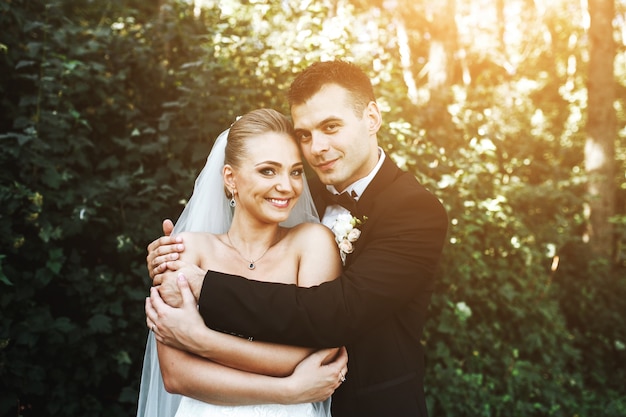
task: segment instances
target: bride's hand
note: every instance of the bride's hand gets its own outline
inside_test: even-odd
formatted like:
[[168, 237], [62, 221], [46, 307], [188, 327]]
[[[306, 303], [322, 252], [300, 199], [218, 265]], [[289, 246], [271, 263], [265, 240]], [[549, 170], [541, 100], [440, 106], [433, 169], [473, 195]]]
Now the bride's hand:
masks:
[[288, 403], [302, 403], [323, 401], [330, 397], [346, 378], [348, 357], [345, 347], [340, 348], [326, 349], [315, 352], [302, 361], [296, 368], [291, 376], [286, 378], [288, 389]]
[[178, 307], [173, 307], [165, 303], [161, 296], [157, 287], [152, 287], [150, 297], [146, 299], [145, 309], [147, 326], [154, 332], [156, 339], [160, 342], [172, 347], [182, 350], [188, 351], [193, 353], [195, 349], [194, 341], [197, 339], [195, 335], [199, 332], [208, 330], [205, 325], [197, 309], [196, 300], [182, 272], [178, 277], [177, 282], [182, 298], [182, 304]]

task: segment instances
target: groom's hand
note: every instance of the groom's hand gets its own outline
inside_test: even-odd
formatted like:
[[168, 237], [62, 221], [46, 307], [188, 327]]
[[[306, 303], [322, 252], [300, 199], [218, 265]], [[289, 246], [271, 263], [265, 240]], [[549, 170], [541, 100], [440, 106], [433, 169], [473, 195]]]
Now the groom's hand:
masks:
[[154, 282], [157, 287], [160, 296], [169, 306], [178, 307], [182, 305], [182, 298], [178, 282], [178, 275], [183, 274], [186, 278], [186, 280], [196, 300], [198, 299], [202, 288], [204, 277], [206, 272], [196, 265], [180, 261], [168, 262], [168, 270], [163, 274], [158, 275], [160, 276], [158, 286], [155, 278]]
[[147, 249], [148, 253], [146, 258], [147, 268], [154, 285], [159, 285], [162, 278], [162, 274], [168, 269], [167, 261], [173, 261], [179, 259], [179, 252], [184, 251], [184, 246], [182, 242], [182, 238], [171, 235], [174, 226], [171, 220], [165, 219], [162, 226], [164, 235], [149, 244]]

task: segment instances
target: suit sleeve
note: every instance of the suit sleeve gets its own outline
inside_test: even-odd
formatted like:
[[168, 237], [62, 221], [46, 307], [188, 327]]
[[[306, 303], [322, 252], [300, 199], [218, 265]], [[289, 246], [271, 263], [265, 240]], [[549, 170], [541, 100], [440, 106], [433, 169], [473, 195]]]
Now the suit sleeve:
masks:
[[361, 235], [363, 248], [338, 279], [310, 288], [303, 288], [292, 285], [260, 282], [230, 275], [207, 273], [199, 300], [200, 313], [209, 327], [226, 332], [278, 343], [315, 347], [330, 347], [346, 345], [372, 326], [400, 310], [412, 299], [429, 300], [434, 287], [434, 277], [447, 231], [447, 216], [440, 202], [420, 185], [406, 183], [407, 175], [403, 180], [384, 191], [377, 199], [377, 203], [372, 210], [376, 217], [367, 219], [367, 231]]

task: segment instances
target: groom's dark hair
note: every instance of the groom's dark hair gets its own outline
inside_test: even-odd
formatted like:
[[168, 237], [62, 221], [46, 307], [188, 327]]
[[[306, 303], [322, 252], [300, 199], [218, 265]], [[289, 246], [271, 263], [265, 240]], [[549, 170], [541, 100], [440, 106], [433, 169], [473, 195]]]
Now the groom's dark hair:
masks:
[[361, 117], [363, 111], [369, 102], [376, 101], [370, 78], [365, 73], [361, 68], [354, 64], [349, 62], [338, 60], [333, 61], [318, 62], [311, 65], [299, 74], [292, 83], [288, 92], [288, 100], [290, 107], [304, 103], [319, 91], [324, 86], [330, 84], [335, 84], [347, 89], [352, 100], [352, 106], [357, 116]]

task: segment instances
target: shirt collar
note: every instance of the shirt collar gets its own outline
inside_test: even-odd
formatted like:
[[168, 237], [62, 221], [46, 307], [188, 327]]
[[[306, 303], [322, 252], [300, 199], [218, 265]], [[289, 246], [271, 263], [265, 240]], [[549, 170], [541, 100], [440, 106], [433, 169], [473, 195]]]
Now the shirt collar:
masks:
[[[378, 147], [379, 159], [376, 165], [373, 169], [367, 176], [360, 179], [349, 185], [344, 191], [349, 193], [358, 201], [361, 196], [367, 187], [371, 182], [380, 169], [383, 163], [385, 158], [385, 154], [380, 146]], [[339, 194], [336, 188], [332, 185], [327, 185], [326, 187], [328, 191], [334, 194]]]

